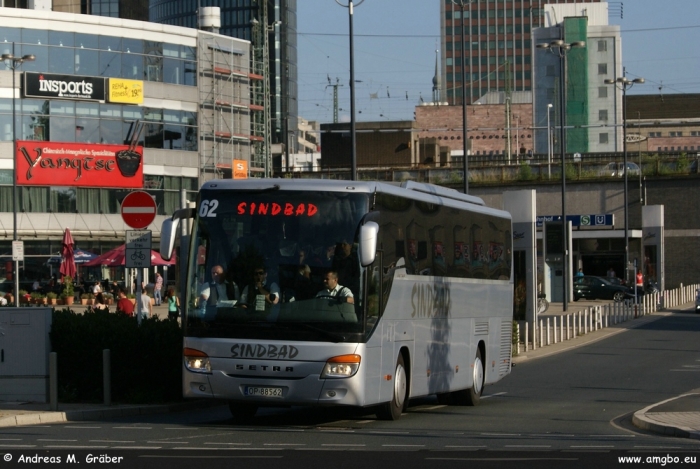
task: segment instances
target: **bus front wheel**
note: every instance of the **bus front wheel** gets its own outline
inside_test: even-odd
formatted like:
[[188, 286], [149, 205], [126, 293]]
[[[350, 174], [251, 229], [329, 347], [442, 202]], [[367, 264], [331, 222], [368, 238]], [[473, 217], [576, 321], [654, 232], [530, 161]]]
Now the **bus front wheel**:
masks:
[[393, 384], [393, 392], [392, 399], [388, 402], [380, 405], [377, 411], [378, 418], [382, 420], [398, 420], [407, 404], [408, 399], [408, 376], [406, 372], [403, 355], [399, 354], [395, 370]]
[[250, 404], [233, 401], [229, 401], [229, 409], [232, 415], [234, 421], [238, 423], [243, 423], [249, 421], [253, 418], [256, 413], [258, 409], [257, 405]]

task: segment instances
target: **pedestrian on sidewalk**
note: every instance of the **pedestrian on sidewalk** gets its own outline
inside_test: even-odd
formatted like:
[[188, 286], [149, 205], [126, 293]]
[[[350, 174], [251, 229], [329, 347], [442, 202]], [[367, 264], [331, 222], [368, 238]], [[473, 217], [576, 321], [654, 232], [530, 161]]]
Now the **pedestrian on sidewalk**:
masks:
[[153, 311], [152, 309], [154, 302], [153, 298], [150, 297], [145, 290], [142, 290], [140, 301], [141, 301], [141, 314], [144, 319], [146, 319], [152, 316]]
[[579, 268], [578, 273], [577, 271], [576, 277], [583, 277], [584, 275], [583, 269], [581, 268]]
[[179, 297], [176, 295], [174, 287], [170, 287], [167, 292], [168, 314], [168, 318], [173, 320], [177, 320], [180, 315], [180, 306]]
[[156, 272], [156, 279], [154, 289], [154, 294], [155, 306], [160, 306], [162, 302], [162, 294], [163, 282], [163, 278], [160, 273]]

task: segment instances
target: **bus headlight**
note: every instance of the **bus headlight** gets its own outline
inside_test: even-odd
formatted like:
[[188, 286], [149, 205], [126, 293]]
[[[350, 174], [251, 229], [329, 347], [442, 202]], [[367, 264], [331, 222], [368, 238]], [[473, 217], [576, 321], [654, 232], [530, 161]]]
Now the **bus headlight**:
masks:
[[326, 363], [321, 374], [321, 379], [330, 378], [346, 378], [351, 377], [356, 374], [360, 366], [361, 358], [359, 355], [352, 354], [350, 355], [343, 355], [330, 358]]
[[211, 373], [211, 367], [209, 358], [207, 354], [198, 350], [189, 348], [185, 348], [183, 353], [184, 357], [184, 363], [187, 369], [190, 371], [198, 373]]

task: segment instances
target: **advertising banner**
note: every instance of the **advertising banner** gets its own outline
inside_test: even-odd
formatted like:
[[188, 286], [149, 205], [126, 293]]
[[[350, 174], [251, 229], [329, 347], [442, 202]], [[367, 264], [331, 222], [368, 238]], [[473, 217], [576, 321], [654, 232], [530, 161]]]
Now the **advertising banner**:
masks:
[[136, 104], [143, 104], [143, 81], [123, 79], [109, 78], [108, 81], [108, 94], [109, 102], [115, 103]]
[[81, 100], [96, 101], [105, 102], [105, 78], [100, 77], [65, 75], [33, 72], [24, 72], [24, 85], [23, 89], [24, 97], [37, 98]]
[[15, 156], [18, 185], [59, 186], [99, 187], [108, 188], [143, 188], [143, 148], [124, 145], [114, 145], [34, 141], [18, 141]]

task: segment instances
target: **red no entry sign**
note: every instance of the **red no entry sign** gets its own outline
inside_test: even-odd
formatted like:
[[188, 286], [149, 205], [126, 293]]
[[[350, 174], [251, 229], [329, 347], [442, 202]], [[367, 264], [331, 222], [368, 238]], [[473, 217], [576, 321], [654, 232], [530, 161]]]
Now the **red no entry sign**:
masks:
[[123, 200], [121, 208], [121, 214], [124, 221], [127, 225], [135, 229], [144, 229], [154, 221], [156, 214], [156, 204], [152, 196], [146, 192], [142, 191], [136, 191], [128, 194]]

